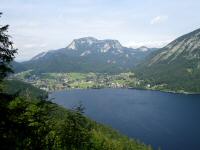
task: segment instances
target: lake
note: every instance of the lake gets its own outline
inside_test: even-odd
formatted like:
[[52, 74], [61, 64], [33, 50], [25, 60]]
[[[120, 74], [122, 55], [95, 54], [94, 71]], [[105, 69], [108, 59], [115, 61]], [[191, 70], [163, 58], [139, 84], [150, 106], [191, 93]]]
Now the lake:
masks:
[[90, 89], [88, 90], [81, 90], [59, 91], [50, 94], [49, 98], [56, 98], [52, 101], [67, 108], [72, 108], [81, 101], [85, 108], [85, 115], [96, 121], [110, 126], [124, 134], [130, 137], [138, 139], [146, 144], [150, 144], [156, 149], [160, 146], [164, 150], [196, 150], [200, 149], [200, 95], [190, 95], [166, 93], [155, 91], [128, 89]]

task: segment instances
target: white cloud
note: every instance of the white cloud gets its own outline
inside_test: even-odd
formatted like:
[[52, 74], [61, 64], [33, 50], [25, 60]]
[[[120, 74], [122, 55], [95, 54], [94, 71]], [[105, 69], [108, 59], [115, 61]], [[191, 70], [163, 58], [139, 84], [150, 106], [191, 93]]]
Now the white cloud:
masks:
[[172, 41], [171, 38], [170, 40], [166, 40], [154, 41], [145, 41], [131, 42], [127, 43], [126, 46], [134, 48], [137, 48], [142, 46], [146, 46], [151, 48], [154, 47], [159, 48], [163, 47]]
[[159, 24], [164, 22], [168, 20], [168, 16], [164, 15], [160, 16], [157, 16], [153, 18], [152, 19], [150, 22], [151, 25], [155, 24]]

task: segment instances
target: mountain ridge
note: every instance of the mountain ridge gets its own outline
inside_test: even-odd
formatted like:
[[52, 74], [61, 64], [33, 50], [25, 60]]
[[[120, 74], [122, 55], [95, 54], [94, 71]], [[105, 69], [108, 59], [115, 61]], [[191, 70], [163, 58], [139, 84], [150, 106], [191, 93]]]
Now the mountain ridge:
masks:
[[157, 86], [160, 88], [161, 84], [163, 88], [175, 90], [183, 90], [191, 92], [200, 92], [200, 78], [199, 80], [200, 72], [200, 28], [189, 33], [179, 37], [164, 47], [154, 52], [145, 60], [139, 65], [137, 67], [136, 71], [138, 77], [148, 81], [153, 86]]
[[69, 45], [64, 48], [53, 50], [47, 52], [43, 52], [35, 56], [31, 60], [21, 63], [28, 69], [32, 69], [41, 72], [124, 72], [132, 70], [135, 65], [136, 65], [148, 55], [148, 54], [157, 49], [155, 48], [142, 51], [138, 49], [129, 48], [122, 46], [118, 40], [110, 40], [112, 39], [101, 40], [91, 37], [83, 37], [85, 38], [74, 39]]
[[[195, 57], [199, 59], [200, 58], [200, 54], [198, 53], [194, 55], [193, 51], [198, 51], [200, 48], [200, 29], [198, 29], [186, 34], [185, 34], [182, 36], [181, 36], [173, 41], [169, 43], [169, 44], [162, 48], [158, 51], [159, 55], [155, 56], [154, 60], [152, 60], [151, 64], [155, 63], [160, 60], [161, 61], [168, 60], [169, 62], [169, 63], [176, 59], [176, 58], [182, 54], [183, 54], [186, 59], [195, 59]], [[159, 53], [160, 51], [162, 53]], [[194, 57], [191, 57], [192, 56]]]

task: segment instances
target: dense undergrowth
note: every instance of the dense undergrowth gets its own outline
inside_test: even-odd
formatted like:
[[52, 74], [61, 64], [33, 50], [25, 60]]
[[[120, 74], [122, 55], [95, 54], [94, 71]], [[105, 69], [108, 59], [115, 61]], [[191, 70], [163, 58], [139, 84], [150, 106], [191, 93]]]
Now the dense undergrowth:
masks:
[[0, 97], [0, 112], [1, 116], [0, 123], [0, 146], [2, 150], [15, 149], [47, 149], [86, 150], [90, 149], [95, 150], [148, 150], [152, 149], [151, 147], [141, 143], [135, 140], [123, 136], [116, 131], [110, 128], [103, 125], [97, 123], [89, 119], [83, 115], [83, 110], [81, 105], [72, 110], [68, 110], [51, 102], [46, 100], [46, 96], [44, 92], [35, 88], [30, 85], [20, 82], [14, 81], [12, 83], [17, 83], [18, 87], [22, 88], [21, 92], [16, 92], [17, 88], [11, 83], [9, 83], [13, 81], [9, 81], [3, 85], [8, 91], [1, 92]]

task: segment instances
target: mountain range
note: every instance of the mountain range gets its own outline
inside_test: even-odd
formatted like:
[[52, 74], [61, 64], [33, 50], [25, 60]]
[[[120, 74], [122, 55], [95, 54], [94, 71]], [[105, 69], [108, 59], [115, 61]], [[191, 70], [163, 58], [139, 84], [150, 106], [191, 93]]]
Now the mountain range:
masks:
[[137, 70], [138, 77], [145, 79], [147, 79], [154, 85], [164, 85], [165, 88], [176, 90], [199, 91], [200, 91], [200, 29], [198, 29], [194, 31], [184, 35], [176, 39], [164, 47], [152, 53], [138, 66], [136, 70]]
[[146, 56], [158, 49], [154, 48], [141, 47], [137, 49], [129, 48], [123, 46], [116, 40], [99, 40], [95, 38], [91, 37], [86, 37], [84, 38], [76, 39], [71, 42], [67, 47], [59, 49], [41, 53], [32, 58], [31, 60], [21, 63], [22, 66], [27, 69], [32, 69], [38, 72], [105, 72], [109, 73], [124, 72], [132, 70], [134, 66], [138, 65], [142, 61], [144, 60]]
[[137, 78], [142, 80], [159, 89], [167, 89], [175, 91], [179, 91], [200, 92], [200, 28], [176, 39], [161, 49], [142, 47], [135, 49], [123, 46], [116, 40], [101, 40], [91, 37], [87, 37], [73, 40], [67, 47], [56, 50], [52, 50], [47, 52], [43, 52], [37, 55], [28, 61], [20, 63], [14, 62], [14, 67], [18, 69], [19, 71], [32, 69], [37, 72], [88, 72], [111, 73], [115, 73], [132, 71], [136, 74]]

